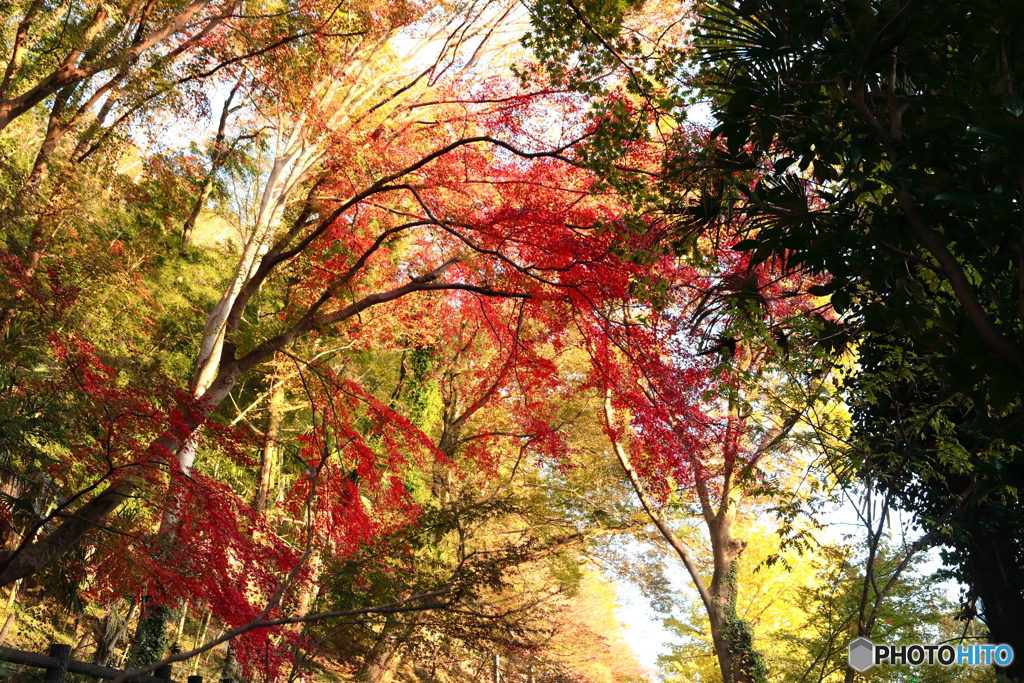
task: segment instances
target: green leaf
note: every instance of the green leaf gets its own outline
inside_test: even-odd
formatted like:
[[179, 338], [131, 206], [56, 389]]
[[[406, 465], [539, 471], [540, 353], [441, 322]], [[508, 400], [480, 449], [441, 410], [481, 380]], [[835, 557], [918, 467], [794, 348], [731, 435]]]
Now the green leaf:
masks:
[[973, 196], [959, 193], [940, 193], [934, 197], [933, 202], [952, 204], [967, 206], [977, 205], [977, 202]]
[[1019, 117], [1024, 111], [1024, 100], [1019, 95], [1013, 94], [1006, 94], [1004, 97], [1004, 109], [1015, 117]]
[[825, 296], [831, 293], [835, 290], [835, 287], [831, 285], [813, 285], [807, 289], [808, 294], [815, 296]]
[[797, 160], [789, 155], [778, 160], [774, 163], [773, 170], [775, 174], [782, 174]]

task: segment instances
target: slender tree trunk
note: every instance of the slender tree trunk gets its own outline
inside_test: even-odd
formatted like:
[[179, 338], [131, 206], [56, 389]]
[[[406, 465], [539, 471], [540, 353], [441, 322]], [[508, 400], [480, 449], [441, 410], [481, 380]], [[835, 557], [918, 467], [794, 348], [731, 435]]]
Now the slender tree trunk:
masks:
[[181, 641], [184, 631], [185, 625], [189, 610], [189, 602], [186, 598], [178, 612], [178, 623], [170, 640], [171, 644], [170, 648], [171, 652], [182, 651]]
[[[319, 588], [319, 580], [323, 565], [323, 558], [317, 553], [312, 553], [308, 561], [309, 571], [309, 580], [304, 583], [297, 597], [294, 614], [299, 615], [305, 615], [310, 612], [310, 608], [317, 596], [316, 592]], [[296, 624], [296, 626], [303, 626], [303, 624]]]
[[2, 628], [0, 628], [0, 645], [4, 644], [15, 621], [16, 615], [12, 610], [7, 616]]
[[4, 643], [16, 619], [16, 613], [14, 609], [17, 597], [21, 584], [21, 580], [17, 580], [11, 588], [5, 611], [7, 615], [4, 623], [0, 631], [0, 646]]
[[[46, 134], [38, 152], [27, 180], [0, 216], [4, 224], [1, 228], [7, 228], [32, 215], [31, 207], [39, 193], [49, 168], [50, 160], [60, 140], [70, 128], [63, 119], [66, 106], [71, 94], [71, 89], [65, 89], [58, 94], [52, 106]], [[18, 303], [25, 297], [27, 284], [34, 276], [41, 258], [54, 231], [48, 220], [40, 213], [36, 218], [17, 275], [20, 282], [8, 296], [0, 313], [0, 344], [6, 335], [11, 323], [17, 312]]]
[[228, 643], [221, 671], [221, 680], [230, 679], [237, 681], [241, 678], [241, 668], [237, 656], [236, 640], [231, 640]]
[[29, 206], [38, 193], [49, 170], [49, 162], [60, 141], [71, 128], [64, 120], [68, 103], [73, 92], [72, 88], [65, 88], [58, 93], [51, 106], [46, 132], [34, 159], [32, 168], [26, 180], [14, 196], [4, 212], [5, 222], [15, 221], [29, 210]]
[[[760, 655], [754, 647], [750, 626], [736, 614], [736, 575], [739, 557], [746, 544], [732, 537], [732, 532], [738, 495], [732, 487], [732, 468], [727, 468], [722, 485], [722, 500], [717, 507], [713, 505], [707, 483], [701, 480], [698, 472], [695, 483], [712, 545], [714, 571], [711, 584], [706, 585], [686, 545], [662, 517], [635, 470], [623, 445], [613, 437], [612, 442], [613, 450], [648, 516], [683, 562], [704, 604], [717, 660], [724, 683], [765, 683], [767, 673]], [[610, 391], [607, 391], [604, 403], [604, 418], [610, 436], [616, 432]]]
[[192, 237], [197, 219], [207, 202], [212, 191], [214, 185], [216, 174], [219, 170], [220, 164], [215, 164], [214, 168], [206, 175], [189, 216], [183, 225], [181, 239], [180, 243], [183, 248], [191, 245]]
[[[201, 627], [196, 636], [190, 649], [194, 649], [205, 642], [209, 627], [212, 615], [212, 609], [208, 609]], [[189, 671], [189, 676], [196, 674], [201, 656], [197, 656], [192, 659], [191, 665]]]
[[362, 667], [354, 679], [359, 683], [389, 683], [402, 660], [404, 646], [411, 634], [413, 628], [389, 617], [377, 638]]
[[282, 420], [285, 394], [282, 381], [279, 373], [275, 373], [271, 378], [273, 386], [268, 402], [268, 420], [262, 448], [259, 486], [254, 503], [254, 508], [257, 513], [262, 513], [268, 508], [268, 498], [277, 464], [278, 439]]
[[225, 148], [226, 130], [227, 121], [232, 111], [232, 102], [244, 79], [244, 74], [238, 80], [226, 99], [219, 121], [218, 129], [213, 143], [210, 164], [210, 169], [206, 175], [191, 212], [183, 227], [180, 246], [185, 247], [190, 244], [195, 225], [199, 215], [205, 206], [214, 186], [216, 176], [227, 159], [231, 150]]
[[717, 614], [717, 633], [713, 633], [717, 654], [725, 683], [763, 683], [767, 680], [768, 670], [762, 656], [755, 647], [752, 626], [737, 613], [738, 586], [737, 581], [740, 557], [747, 544], [734, 536], [733, 531], [741, 495], [736, 486], [735, 469], [739, 451], [739, 444], [744, 422], [735, 405], [731, 404], [721, 454], [724, 464], [718, 501], [715, 505], [707, 483], [697, 475], [696, 487], [712, 547], [713, 573], [710, 589], [714, 610]]

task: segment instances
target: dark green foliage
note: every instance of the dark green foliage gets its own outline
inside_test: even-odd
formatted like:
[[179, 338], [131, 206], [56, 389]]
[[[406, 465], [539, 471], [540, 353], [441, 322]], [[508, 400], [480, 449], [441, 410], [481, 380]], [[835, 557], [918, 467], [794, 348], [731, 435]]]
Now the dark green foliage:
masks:
[[[1023, 619], [1024, 507], [1016, 498], [1024, 479], [1024, 457], [1017, 445], [1024, 437], [1024, 278], [1024, 213], [1024, 106], [1019, 95], [1024, 68], [1023, 7], [1017, 2], [811, 2], [778, 0], [705, 3], [697, 36], [699, 78], [720, 122], [702, 167], [679, 160], [677, 179], [697, 202], [679, 214], [686, 230], [700, 230], [727, 217], [742, 217], [750, 238], [737, 246], [760, 259], [780, 257], [790, 266], [829, 274], [830, 281], [814, 291], [829, 296], [848, 333], [859, 333], [860, 370], [851, 385], [856, 445], [852, 454], [856, 470], [934, 527], [957, 576], [969, 584], [996, 641], [1015, 642]], [[717, 172], [714, 183], [705, 178], [709, 162]], [[761, 177], [752, 184], [749, 169], [760, 169]]]
[[[569, 84], [592, 94], [602, 92], [606, 85], [601, 81], [608, 71], [616, 67], [624, 54], [632, 56], [640, 52], [641, 46], [637, 38], [621, 29], [626, 14], [644, 3], [637, 0], [615, 0], [608, 2], [600, 0], [542, 0], [531, 6], [532, 30], [526, 33], [522, 42], [547, 66], [548, 75], [556, 86]], [[648, 74], [637, 74], [629, 85], [635, 90], [650, 82]]]
[[422, 425], [427, 415], [430, 399], [430, 393], [428, 385], [428, 374], [435, 363], [433, 356], [435, 352], [431, 347], [417, 346], [409, 354], [409, 361], [411, 376], [408, 392], [411, 409], [411, 419], [417, 424]]
[[[661, 38], [686, 19], [681, 14], [671, 26], [628, 26], [630, 15], [643, 8], [644, 0], [541, 0], [530, 4], [531, 25], [521, 41], [539, 60], [540, 65], [516, 70], [524, 82], [540, 82], [586, 95], [594, 126], [575, 151], [580, 161], [593, 171], [597, 177], [640, 205], [647, 205], [654, 200], [652, 178], [649, 174], [633, 172], [630, 164], [622, 165], [622, 157], [638, 143], [648, 140], [677, 104], [672, 92], [681, 78], [680, 65], [684, 53], [680, 46]], [[621, 233], [647, 230], [648, 223], [626, 216], [613, 227]]]
[[138, 667], [154, 662], [165, 656], [169, 642], [169, 635], [167, 631], [167, 622], [171, 615], [171, 611], [168, 607], [161, 605], [149, 605], [144, 611], [138, 625], [133, 644], [133, 649], [131, 659], [131, 666]]

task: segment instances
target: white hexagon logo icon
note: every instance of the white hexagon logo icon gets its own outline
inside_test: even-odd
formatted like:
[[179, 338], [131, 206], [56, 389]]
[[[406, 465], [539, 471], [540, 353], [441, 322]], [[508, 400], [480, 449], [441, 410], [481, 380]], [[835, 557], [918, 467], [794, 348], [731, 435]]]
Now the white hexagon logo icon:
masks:
[[874, 662], [874, 644], [864, 637], [860, 637], [849, 644], [848, 662], [850, 667], [856, 671], [861, 673], [872, 667]]

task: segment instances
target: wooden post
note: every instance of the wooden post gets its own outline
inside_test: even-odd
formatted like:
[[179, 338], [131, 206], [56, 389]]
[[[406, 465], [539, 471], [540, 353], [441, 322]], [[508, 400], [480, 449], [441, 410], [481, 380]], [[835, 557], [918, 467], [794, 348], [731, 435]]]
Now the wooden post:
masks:
[[56, 666], [52, 668], [47, 668], [44, 678], [44, 683], [65, 683], [66, 676], [69, 664], [71, 651], [71, 645], [59, 644], [51, 644], [49, 650], [49, 656], [57, 660]]
[[203, 676], [199, 675], [190, 675], [187, 679], [187, 683], [203, 683]]
[[154, 677], [161, 679], [166, 683], [171, 683], [171, 673], [172, 665], [168, 664], [157, 668], [154, 672]]

